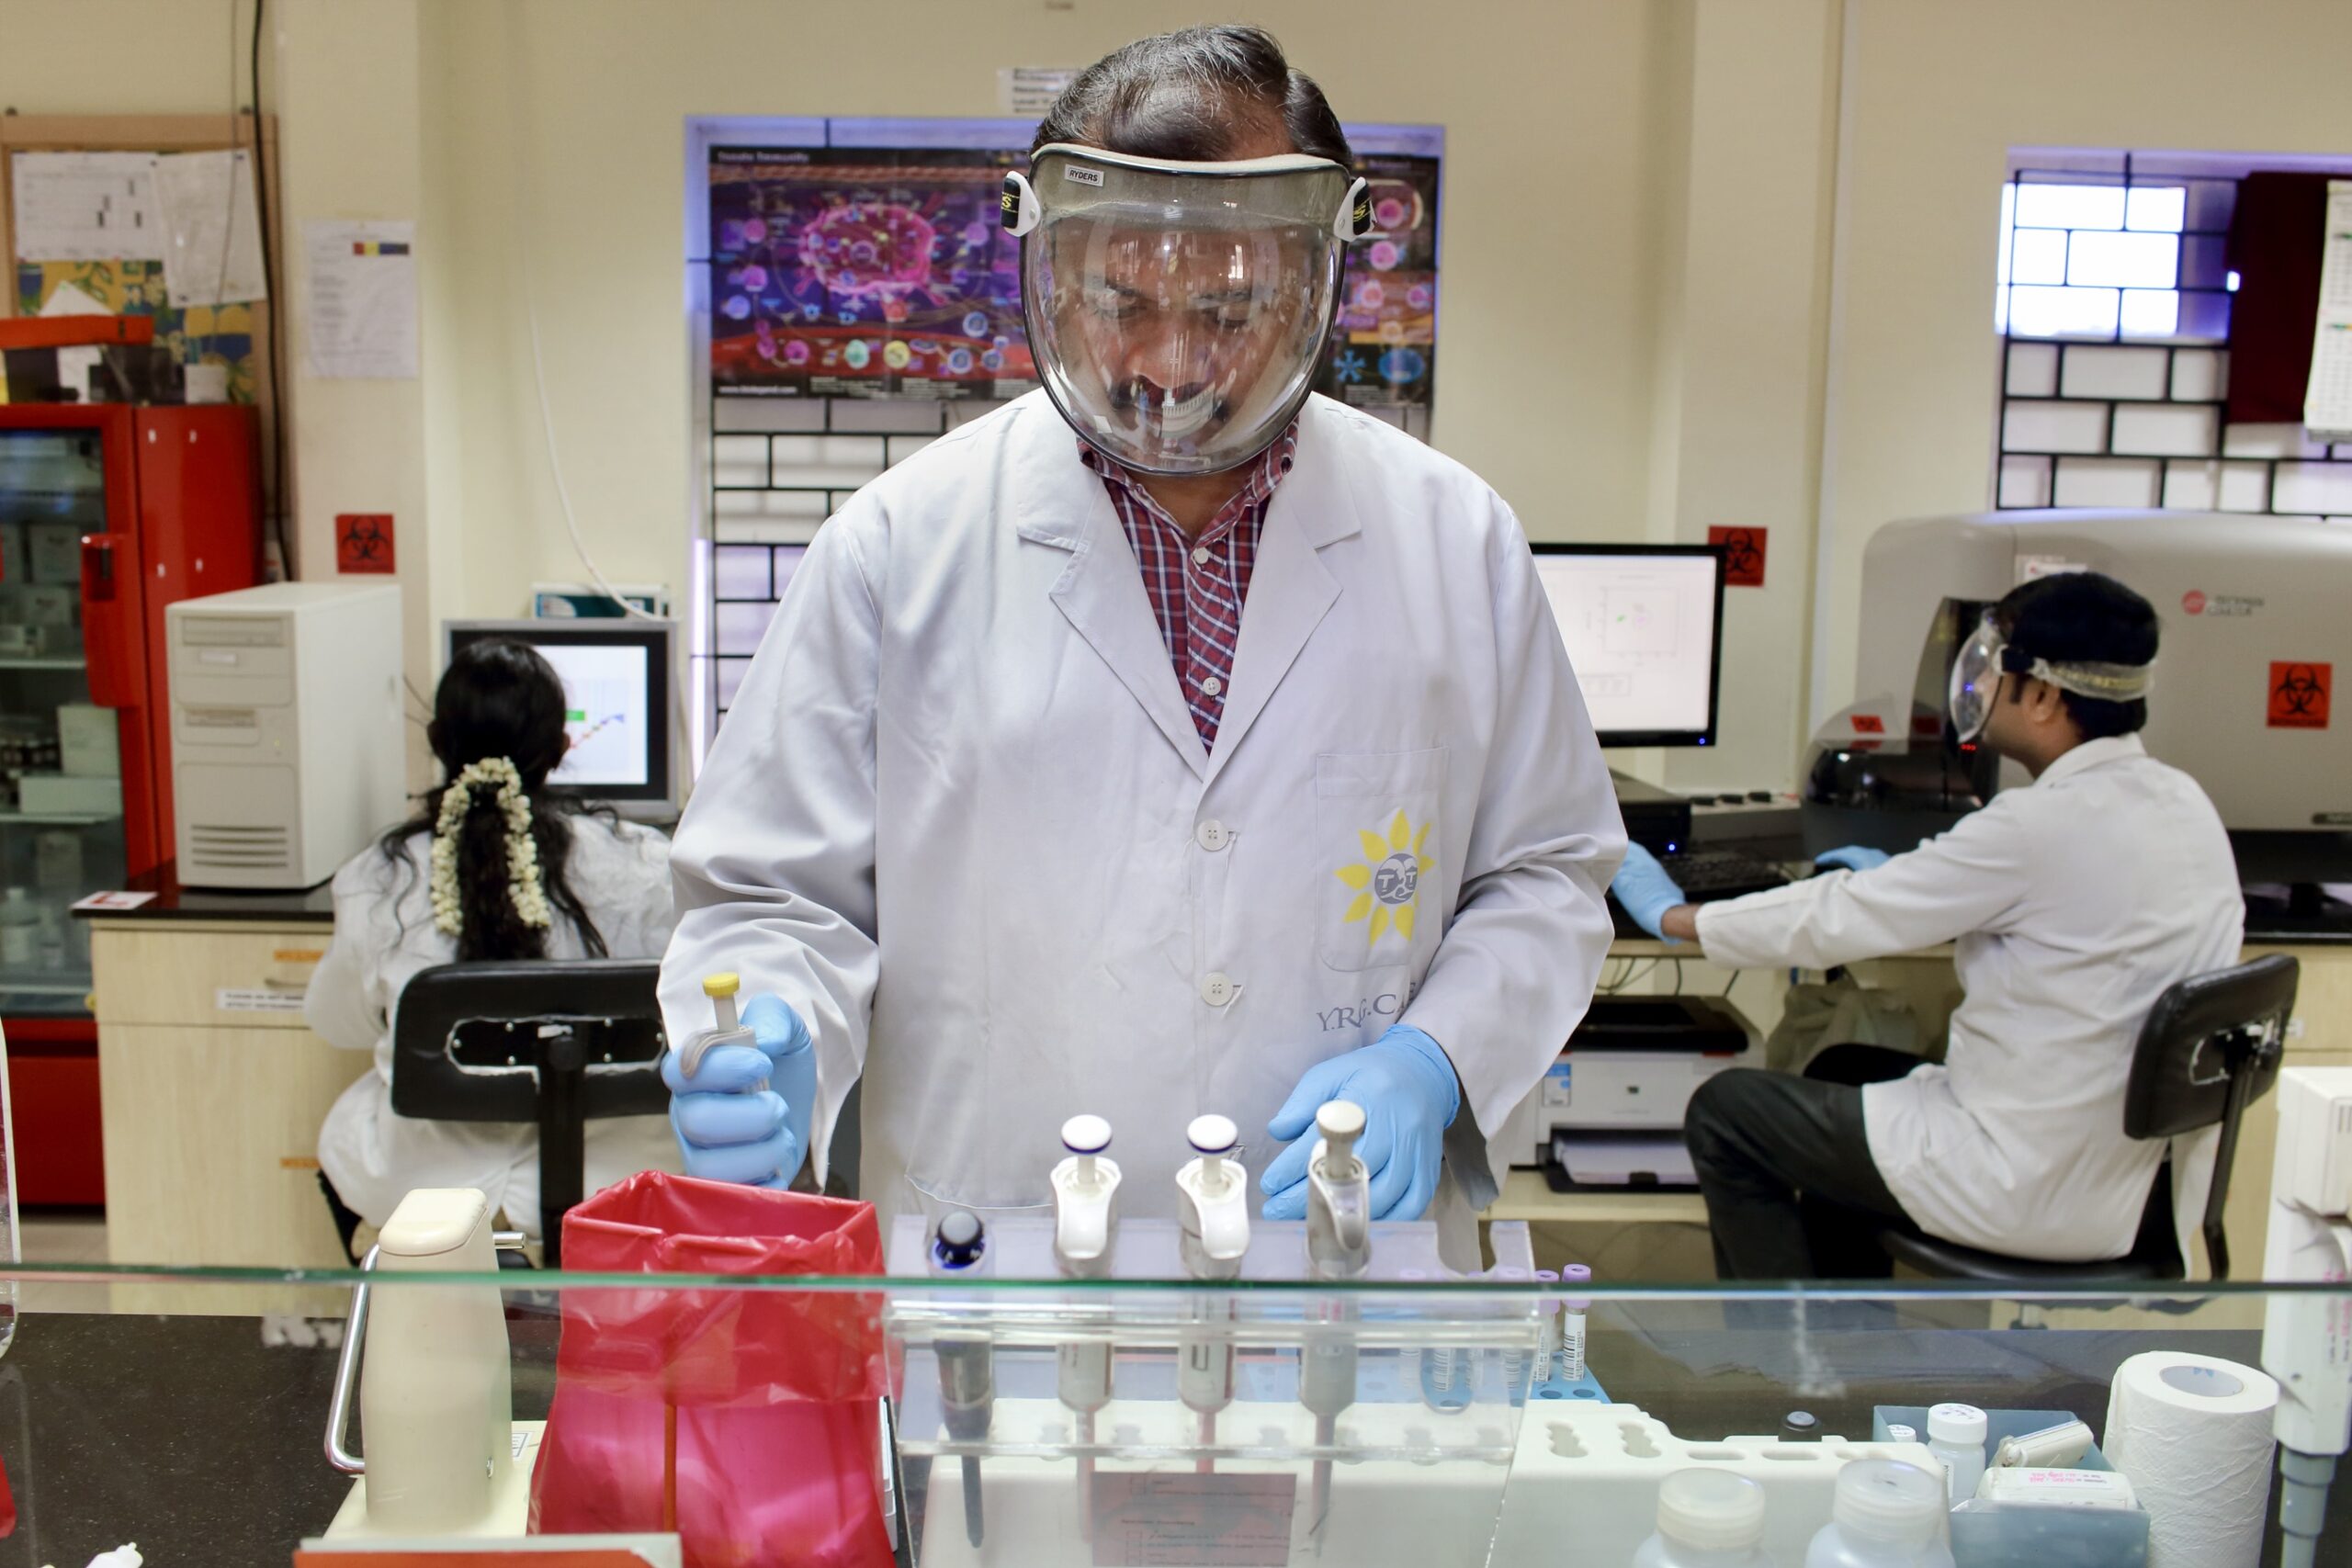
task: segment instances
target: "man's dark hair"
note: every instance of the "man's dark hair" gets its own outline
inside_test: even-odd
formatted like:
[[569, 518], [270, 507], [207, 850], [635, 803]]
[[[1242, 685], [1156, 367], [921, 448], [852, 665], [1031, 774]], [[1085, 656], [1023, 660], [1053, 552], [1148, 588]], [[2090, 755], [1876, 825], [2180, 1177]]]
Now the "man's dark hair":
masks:
[[1031, 152], [1053, 142], [1083, 144], [1136, 156], [1194, 162], [1229, 161], [1256, 134], [1282, 129], [1297, 152], [1350, 165], [1352, 156], [1342, 129], [1316, 82], [1289, 64], [1277, 40], [1263, 28], [1235, 25], [1191, 27], [1129, 43], [1084, 70], [1067, 86], [1038, 125]]
[[[2142, 666], [2155, 660], [2160, 626], [2154, 609], [2143, 597], [2113, 579], [2093, 571], [2055, 573], [2018, 586], [1998, 602], [1992, 615], [2016, 658], [2004, 660], [2005, 665], [2043, 658], [2054, 663], [2079, 660]], [[2117, 702], [2061, 692], [2066, 710], [2086, 740], [2140, 731], [2147, 720], [2145, 699]], [[2022, 682], [2012, 687], [2012, 700], [2018, 700]]]

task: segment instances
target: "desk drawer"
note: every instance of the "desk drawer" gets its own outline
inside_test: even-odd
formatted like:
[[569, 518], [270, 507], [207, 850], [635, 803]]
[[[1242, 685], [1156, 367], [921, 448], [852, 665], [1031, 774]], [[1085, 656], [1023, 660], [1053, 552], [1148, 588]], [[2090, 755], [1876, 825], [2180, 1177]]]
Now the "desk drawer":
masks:
[[97, 1017], [100, 1023], [302, 1029], [301, 1003], [311, 975], [331, 942], [330, 926], [278, 929], [175, 931], [167, 927], [100, 929], [92, 934]]

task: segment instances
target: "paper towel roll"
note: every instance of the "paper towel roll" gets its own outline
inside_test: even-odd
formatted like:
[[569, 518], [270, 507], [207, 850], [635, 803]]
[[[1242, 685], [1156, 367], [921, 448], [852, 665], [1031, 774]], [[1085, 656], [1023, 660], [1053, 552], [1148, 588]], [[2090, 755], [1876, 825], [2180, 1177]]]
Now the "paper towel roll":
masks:
[[2278, 1384], [2261, 1371], [2222, 1359], [2187, 1353], [2154, 1351], [2134, 1356], [2120, 1365], [2112, 1385], [2102, 1450], [2114, 1467], [2128, 1478], [2151, 1517], [2148, 1568], [2253, 1568], [2258, 1560], [2274, 1458], [2273, 1415], [2278, 1397]]

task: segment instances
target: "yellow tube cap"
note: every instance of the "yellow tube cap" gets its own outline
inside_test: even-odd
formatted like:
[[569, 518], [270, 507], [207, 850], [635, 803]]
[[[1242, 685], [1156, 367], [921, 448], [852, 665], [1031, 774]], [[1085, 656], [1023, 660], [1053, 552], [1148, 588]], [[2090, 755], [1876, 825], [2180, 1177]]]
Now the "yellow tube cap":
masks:
[[720, 972], [707, 976], [701, 985], [707, 996], [714, 998], [732, 997], [740, 990], [740, 976], [734, 972]]

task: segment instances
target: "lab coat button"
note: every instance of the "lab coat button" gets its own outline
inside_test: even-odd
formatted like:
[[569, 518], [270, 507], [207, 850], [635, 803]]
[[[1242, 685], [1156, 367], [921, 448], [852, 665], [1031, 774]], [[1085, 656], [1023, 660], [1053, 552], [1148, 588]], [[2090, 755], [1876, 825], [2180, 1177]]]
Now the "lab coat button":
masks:
[[1205, 1004], [1221, 1009], [1232, 999], [1235, 988], [1228, 977], [1221, 972], [1212, 972], [1203, 978], [1199, 986], [1199, 994]]
[[1196, 840], [1203, 849], [1213, 852], [1220, 851], [1229, 842], [1230, 834], [1221, 822], [1214, 819], [1202, 821], [1197, 827], [1195, 834]]

